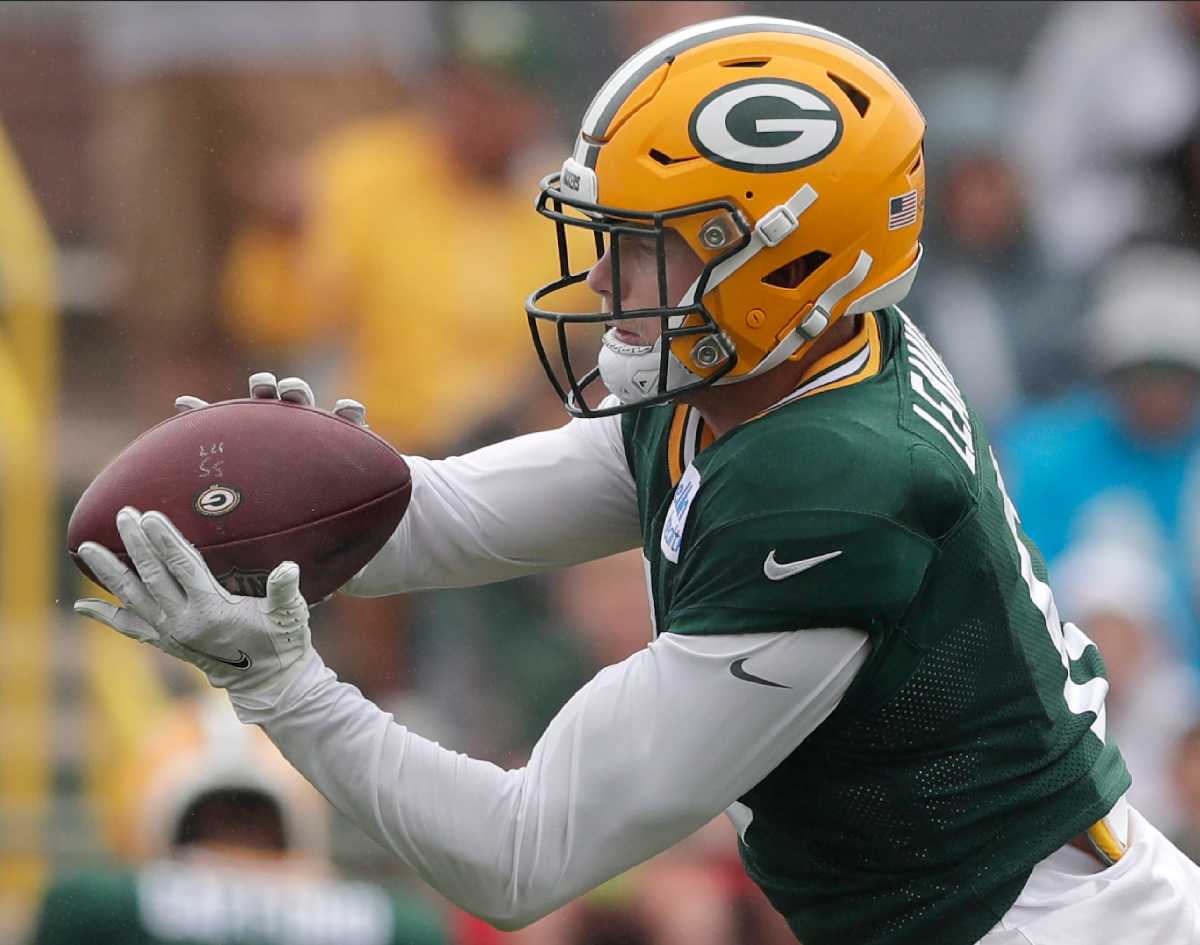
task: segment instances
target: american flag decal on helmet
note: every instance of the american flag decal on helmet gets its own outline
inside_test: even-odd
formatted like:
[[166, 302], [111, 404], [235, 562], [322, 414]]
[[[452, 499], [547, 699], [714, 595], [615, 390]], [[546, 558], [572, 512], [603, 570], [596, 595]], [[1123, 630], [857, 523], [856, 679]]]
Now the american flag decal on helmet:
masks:
[[893, 197], [889, 200], [888, 217], [888, 229], [892, 230], [908, 226], [914, 223], [917, 217], [918, 201], [916, 189], [902, 195]]

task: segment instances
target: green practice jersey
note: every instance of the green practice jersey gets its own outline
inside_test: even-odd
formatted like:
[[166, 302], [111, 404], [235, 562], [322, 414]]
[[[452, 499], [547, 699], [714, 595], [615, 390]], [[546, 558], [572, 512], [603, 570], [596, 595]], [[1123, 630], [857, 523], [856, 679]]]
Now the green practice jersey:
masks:
[[32, 941], [36, 945], [212, 945], [441, 945], [450, 940], [434, 910], [420, 901], [397, 898], [367, 884], [294, 876], [255, 869], [220, 867], [163, 859], [136, 871], [120, 869], [75, 874], [52, 883], [45, 897]]
[[806, 945], [974, 945], [1015, 901], [1035, 864], [1102, 817], [1131, 784], [1117, 747], [1103, 741], [1105, 681], [1099, 652], [1077, 628], [1060, 622], [1039, 553], [1022, 531], [984, 433], [937, 354], [902, 312], [887, 310], [866, 316], [855, 340], [819, 361], [792, 397], [712, 443], [697, 412], [671, 404], [638, 410], [623, 418], [626, 452], [637, 486], [656, 628], [675, 634], [742, 634], [850, 626], [870, 634], [872, 653], [835, 711], [773, 772], [741, 799], [753, 815], [740, 844], [745, 867]]

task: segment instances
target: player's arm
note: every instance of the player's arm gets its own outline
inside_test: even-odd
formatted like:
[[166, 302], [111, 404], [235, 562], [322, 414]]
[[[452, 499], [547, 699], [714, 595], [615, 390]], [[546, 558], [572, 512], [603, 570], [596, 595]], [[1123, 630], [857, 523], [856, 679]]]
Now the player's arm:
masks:
[[445, 749], [407, 729], [334, 676], [315, 654], [275, 706], [257, 709], [233, 697], [242, 720], [260, 724], [283, 753], [333, 804], [449, 899], [501, 928], [520, 927], [679, 841], [719, 814], [773, 770], [832, 711], [869, 652], [865, 635], [849, 629], [741, 636], [687, 637], [668, 633], [622, 663], [604, 669], [566, 704], [539, 740], [526, 767], [510, 771]]
[[[379, 596], [423, 589], [471, 586], [499, 581], [611, 555], [641, 544], [635, 485], [625, 457], [619, 417], [573, 420], [560, 428], [510, 439], [461, 456], [435, 460], [406, 455], [412, 474], [412, 494], [406, 515], [388, 543], [342, 591], [357, 596]], [[282, 399], [310, 406], [316, 404], [312, 390], [303, 380], [260, 372], [249, 377], [251, 398]], [[334, 413], [365, 426], [365, 407], [345, 398], [335, 404]], [[179, 410], [204, 406], [205, 401], [187, 395], [176, 400]]]
[[103, 546], [85, 542], [78, 551], [97, 576], [122, 599], [122, 608], [100, 600], [79, 600], [75, 610], [202, 668], [213, 685], [227, 689], [242, 719], [262, 725], [292, 763], [339, 808], [451, 900], [503, 927], [524, 925], [595, 885], [670, 846], [722, 811], [774, 769], [832, 711], [867, 655], [867, 636], [859, 631], [833, 630], [695, 637], [668, 633], [620, 664], [606, 668], [572, 698], [551, 723], [524, 768], [508, 771], [442, 748], [408, 730], [332, 675], [312, 648], [297, 566], [284, 562], [268, 578], [266, 599], [233, 596], [216, 581], [199, 554], [161, 514], [124, 509], [116, 522], [136, 572]]
[[641, 540], [635, 486], [624, 455], [619, 417], [576, 419], [559, 428], [518, 437], [463, 455], [440, 460], [407, 457], [412, 473], [413, 495], [403, 521], [383, 549], [344, 590], [357, 596], [374, 596], [421, 589], [479, 585], [603, 557], [640, 545]]

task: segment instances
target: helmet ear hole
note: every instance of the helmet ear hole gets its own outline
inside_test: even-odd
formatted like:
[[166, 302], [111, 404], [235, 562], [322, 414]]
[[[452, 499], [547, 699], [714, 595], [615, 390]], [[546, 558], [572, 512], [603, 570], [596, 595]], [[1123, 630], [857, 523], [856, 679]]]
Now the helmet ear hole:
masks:
[[831, 257], [829, 253], [818, 250], [814, 250], [777, 268], [762, 278], [763, 283], [779, 288], [795, 289]]

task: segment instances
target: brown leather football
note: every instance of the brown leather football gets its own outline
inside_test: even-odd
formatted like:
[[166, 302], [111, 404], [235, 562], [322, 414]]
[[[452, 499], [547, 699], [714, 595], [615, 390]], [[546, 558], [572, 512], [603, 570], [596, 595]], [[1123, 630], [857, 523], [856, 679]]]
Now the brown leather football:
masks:
[[328, 411], [275, 400], [244, 399], [217, 403], [175, 415], [140, 436], [107, 465], [81, 496], [68, 523], [67, 541], [72, 560], [90, 578], [95, 579], [76, 553], [81, 543], [92, 540], [108, 548], [129, 564], [114, 519], [123, 506], [163, 512], [201, 552], [214, 574], [233, 593], [264, 597], [267, 574], [283, 560], [294, 560], [301, 568], [301, 591], [310, 604], [326, 598], [357, 573], [378, 552], [401, 521], [411, 496], [411, 474], [403, 457], [381, 437]]

